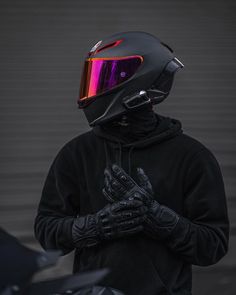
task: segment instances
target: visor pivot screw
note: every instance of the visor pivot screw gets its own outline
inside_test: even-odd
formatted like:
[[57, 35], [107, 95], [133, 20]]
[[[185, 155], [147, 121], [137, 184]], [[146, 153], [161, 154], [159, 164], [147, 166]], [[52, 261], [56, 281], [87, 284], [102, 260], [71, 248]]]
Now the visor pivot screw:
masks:
[[140, 97], [141, 96], [146, 95], [146, 91], [142, 90], [139, 92]]

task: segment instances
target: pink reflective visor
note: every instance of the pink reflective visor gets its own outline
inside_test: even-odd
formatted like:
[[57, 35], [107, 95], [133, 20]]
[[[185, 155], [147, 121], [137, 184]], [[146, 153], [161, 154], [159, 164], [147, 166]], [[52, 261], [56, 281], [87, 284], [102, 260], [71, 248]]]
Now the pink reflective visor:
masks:
[[85, 62], [81, 81], [79, 101], [84, 102], [92, 97], [103, 93], [113, 88], [127, 80], [134, 75], [143, 60], [142, 56], [135, 55], [135, 56], [120, 57], [104, 58], [88, 58]]

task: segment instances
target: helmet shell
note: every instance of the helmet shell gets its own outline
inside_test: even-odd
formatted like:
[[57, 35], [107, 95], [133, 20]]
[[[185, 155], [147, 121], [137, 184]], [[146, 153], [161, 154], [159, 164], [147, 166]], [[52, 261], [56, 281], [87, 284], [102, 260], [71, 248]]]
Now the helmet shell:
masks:
[[133, 95], [142, 90], [146, 90], [150, 88], [162, 73], [168, 63], [174, 59], [173, 52], [156, 37], [148, 33], [140, 31], [130, 31], [115, 34], [100, 41], [93, 47], [86, 58], [113, 58], [138, 55], [142, 57], [143, 61], [134, 74], [126, 81], [108, 90], [101, 94], [94, 96], [88, 100], [88, 104], [83, 106], [79, 100], [78, 101], [79, 107], [83, 109], [90, 126], [92, 126], [104, 123], [128, 111], [123, 103], [123, 99]]

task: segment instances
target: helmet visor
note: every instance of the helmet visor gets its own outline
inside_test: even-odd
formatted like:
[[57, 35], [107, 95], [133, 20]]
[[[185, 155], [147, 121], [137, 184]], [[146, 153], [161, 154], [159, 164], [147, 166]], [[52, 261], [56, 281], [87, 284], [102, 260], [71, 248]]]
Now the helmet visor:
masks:
[[88, 101], [92, 97], [103, 93], [117, 86], [127, 80], [134, 75], [143, 60], [142, 56], [135, 55], [135, 56], [122, 57], [104, 58], [89, 58], [85, 61], [84, 68], [81, 81], [79, 101], [84, 102]]

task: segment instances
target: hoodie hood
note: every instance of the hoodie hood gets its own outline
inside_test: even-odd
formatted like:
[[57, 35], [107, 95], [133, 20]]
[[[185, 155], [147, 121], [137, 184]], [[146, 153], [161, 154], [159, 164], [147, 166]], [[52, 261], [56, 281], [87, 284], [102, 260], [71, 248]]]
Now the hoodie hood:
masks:
[[152, 128], [149, 127], [149, 130], [146, 130], [146, 134], [144, 133], [137, 138], [132, 140], [128, 135], [124, 136], [114, 128], [105, 128], [101, 125], [95, 126], [93, 129], [94, 134], [99, 137], [103, 139], [106, 155], [106, 163], [108, 167], [111, 163], [111, 161], [109, 158], [108, 146], [112, 145], [112, 149], [119, 149], [119, 154], [118, 163], [121, 167], [122, 152], [123, 148], [129, 150], [129, 155], [128, 159], [129, 163], [129, 174], [131, 167], [131, 154], [134, 149], [141, 149], [154, 143], [159, 143], [181, 134], [183, 132], [181, 123], [179, 120], [168, 117], [162, 116], [154, 112], [155, 121], [155, 125], [152, 124]]
[[130, 147], [141, 148], [151, 144], [154, 142], [160, 142], [166, 140], [179, 134], [183, 132], [182, 129], [182, 125], [179, 120], [168, 117], [162, 116], [156, 113], [154, 113], [156, 120], [155, 128], [144, 136], [139, 136], [141, 137], [133, 141], [128, 138], [121, 137], [119, 133], [116, 133], [116, 130], [111, 130], [112, 128], [108, 131], [99, 125], [93, 128], [93, 132], [94, 132], [96, 136], [100, 137], [112, 143], [113, 143], [114, 147], [118, 147], [120, 144], [124, 147]]

